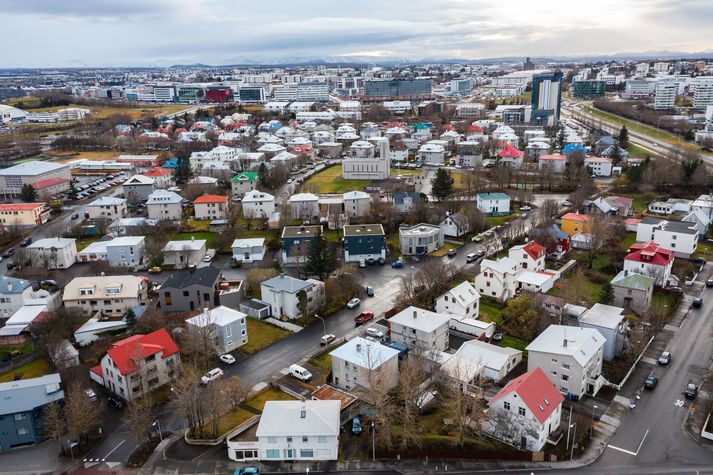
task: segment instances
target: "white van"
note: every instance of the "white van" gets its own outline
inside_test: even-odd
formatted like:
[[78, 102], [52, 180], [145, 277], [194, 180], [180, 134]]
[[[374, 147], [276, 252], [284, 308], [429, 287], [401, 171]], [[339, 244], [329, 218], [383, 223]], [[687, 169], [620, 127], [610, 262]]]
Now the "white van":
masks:
[[294, 364], [289, 367], [289, 374], [298, 379], [306, 382], [312, 380], [312, 374], [306, 369], [298, 365]]
[[371, 327], [366, 330], [366, 335], [369, 336], [373, 337], [379, 340], [382, 340], [384, 336], [384, 333], [376, 328]]
[[206, 385], [213, 381], [223, 377], [224, 373], [221, 368], [214, 368], [207, 373], [201, 377], [201, 384]]
[[476, 261], [477, 257], [477, 254], [475, 253], [470, 253], [466, 255], [466, 262], [469, 263]]

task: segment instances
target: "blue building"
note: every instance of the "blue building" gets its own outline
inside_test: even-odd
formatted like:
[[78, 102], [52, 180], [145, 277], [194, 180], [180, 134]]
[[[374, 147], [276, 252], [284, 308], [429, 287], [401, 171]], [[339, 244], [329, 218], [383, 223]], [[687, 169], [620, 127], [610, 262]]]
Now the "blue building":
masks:
[[386, 259], [385, 248], [385, 234], [381, 224], [367, 224], [363, 225], [345, 225], [343, 229], [345, 262], [356, 262], [382, 259]]
[[557, 124], [560, 117], [561, 95], [563, 76], [561, 71], [554, 72], [542, 73], [533, 75], [532, 84], [532, 100], [531, 123], [544, 126]]
[[315, 237], [323, 229], [318, 225], [306, 226], [287, 226], [283, 228], [281, 239], [281, 251], [283, 264], [302, 262], [306, 261], [307, 254], [310, 246]]
[[580, 81], [573, 82], [573, 97], [580, 99], [595, 99], [604, 97], [606, 90], [606, 81], [602, 80], [584, 80]]
[[43, 412], [46, 405], [54, 401], [60, 401], [64, 399], [64, 392], [61, 388], [61, 380], [59, 374], [51, 374], [41, 377], [4, 383], [0, 383], [0, 445], [0, 451], [7, 450], [13, 447], [32, 444], [44, 439], [42, 428]]
[[432, 83], [431, 79], [391, 79], [389, 80], [373, 80], [365, 81], [365, 98], [367, 101], [382, 100], [393, 100], [397, 99], [406, 100], [423, 100], [432, 98]]
[[161, 166], [166, 169], [177, 169], [179, 164], [179, 161], [177, 157], [172, 157], [164, 162]]

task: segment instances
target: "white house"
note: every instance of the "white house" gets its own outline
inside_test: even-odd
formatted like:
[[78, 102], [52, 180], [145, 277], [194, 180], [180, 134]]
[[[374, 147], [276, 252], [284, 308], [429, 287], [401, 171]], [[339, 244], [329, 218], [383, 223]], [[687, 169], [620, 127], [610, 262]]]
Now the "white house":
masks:
[[448, 348], [449, 338], [448, 331], [451, 318], [450, 314], [442, 314], [411, 306], [388, 319], [391, 341], [404, 344], [412, 348], [418, 346], [426, 350], [444, 351]]
[[635, 243], [631, 245], [625, 258], [623, 270], [655, 278], [655, 285], [663, 287], [669, 285], [671, 279], [671, 275], [674, 258], [673, 251], [665, 249], [656, 242], [651, 241], [643, 243]]
[[399, 227], [399, 241], [402, 254], [407, 255], [421, 255], [428, 254], [441, 248], [444, 244], [444, 235], [442, 227], [425, 223], [421, 223], [413, 226], [403, 226]]
[[562, 173], [565, 171], [567, 160], [565, 156], [557, 154], [543, 154], [538, 156], [538, 168], [552, 173]]
[[[266, 401], [256, 432], [258, 441], [256, 446], [258, 459], [265, 462], [278, 461], [293, 461], [308, 462], [338, 460], [339, 437], [341, 422], [341, 402], [337, 400], [307, 400], [305, 401]], [[229, 457], [233, 460], [249, 460], [239, 442], [228, 441]]]
[[532, 452], [538, 452], [542, 450], [550, 434], [560, 427], [563, 397], [549, 380], [543, 370], [539, 368], [535, 368], [512, 380], [489, 401], [489, 418], [484, 424], [484, 430], [496, 438], [500, 439]]
[[243, 211], [243, 216], [246, 218], [268, 218], [275, 210], [275, 203], [274, 196], [264, 192], [256, 190], [253, 190], [248, 192], [244, 195], [241, 203]]
[[428, 165], [443, 166], [445, 161], [445, 149], [442, 145], [428, 142], [422, 145], [417, 152], [417, 159], [423, 164]]
[[465, 281], [451, 289], [447, 291], [436, 299], [435, 309], [438, 314], [450, 314], [477, 319], [479, 315], [479, 305], [480, 295], [469, 281]]
[[65, 286], [62, 299], [66, 310], [76, 309], [86, 315], [99, 312], [104, 316], [122, 317], [129, 308], [144, 305], [147, 299], [147, 284], [143, 277], [128, 275], [114, 275], [108, 276], [76, 277]]
[[342, 176], [344, 179], [365, 180], [383, 180], [389, 177], [390, 169], [390, 158], [387, 154], [386, 156], [349, 156], [344, 159], [342, 165]]
[[278, 318], [285, 316], [291, 319], [296, 319], [303, 316], [300, 309], [300, 297], [305, 298], [307, 303], [307, 311], [311, 312], [323, 304], [325, 298], [324, 283], [314, 279], [303, 280], [288, 276], [283, 273], [280, 275], [264, 281], [260, 284], [261, 288], [261, 300], [270, 305], [272, 316]]
[[344, 193], [342, 196], [344, 205], [344, 213], [349, 217], [354, 217], [367, 216], [370, 211], [370, 205], [371, 199], [368, 193], [361, 191], [352, 191]]
[[143, 261], [145, 253], [145, 236], [123, 236], [121, 237], [116, 237], [111, 240], [98, 241], [90, 244], [77, 254], [77, 262], [88, 262], [103, 261], [108, 262], [111, 266], [120, 267], [140, 268], [144, 263]]
[[227, 220], [228, 204], [228, 197], [224, 195], [217, 195], [205, 194], [194, 199], [194, 213], [197, 220]]
[[528, 354], [528, 372], [539, 367], [562, 394], [574, 396], [580, 398], [586, 394], [594, 397], [604, 382], [602, 375], [603, 352], [605, 339], [596, 329], [557, 325], [551, 325], [526, 347]]
[[53, 237], [38, 240], [31, 244], [28, 248], [33, 263], [47, 269], [66, 269], [76, 262], [77, 258], [77, 253], [76, 240], [67, 238]]
[[122, 198], [112, 197], [100, 197], [87, 205], [86, 210], [87, 217], [90, 219], [106, 219], [112, 221], [123, 218], [128, 217], [128, 211], [127, 200]]
[[246, 319], [248, 315], [222, 305], [211, 309], [206, 308], [199, 314], [193, 317], [186, 319], [186, 324], [189, 334], [205, 337], [211, 342], [220, 353], [228, 353], [233, 351], [247, 343], [248, 339]]
[[476, 202], [478, 209], [485, 214], [495, 216], [502, 215], [506, 215], [510, 213], [510, 202], [511, 200], [509, 196], [503, 193], [495, 192], [491, 193], [481, 193], [477, 195]]
[[482, 259], [480, 266], [481, 270], [475, 279], [475, 287], [479, 294], [497, 299], [501, 301], [507, 300], [513, 296], [516, 289], [515, 278], [518, 271], [518, 263], [506, 256], [495, 261], [488, 259]]
[[291, 215], [293, 219], [303, 219], [308, 220], [313, 219], [319, 216], [319, 207], [318, 202], [319, 200], [317, 196], [311, 193], [299, 193], [290, 196], [289, 203], [291, 210]]
[[536, 293], [545, 293], [552, 289], [559, 276], [557, 273], [544, 271], [534, 271], [520, 270], [515, 277], [516, 289]]
[[698, 229], [695, 223], [679, 221], [671, 221], [663, 219], [651, 217], [644, 217], [638, 222], [636, 240], [638, 242], [643, 242], [654, 241], [664, 249], [670, 250], [678, 257], [689, 257], [696, 252], [698, 243]]
[[440, 223], [444, 233], [444, 236], [455, 237], [459, 237], [466, 234], [469, 230], [469, 219], [462, 213], [459, 212], [451, 214], [447, 214], [446, 218]]
[[373, 342], [361, 337], [355, 337], [329, 353], [332, 363], [332, 383], [338, 387], [350, 391], [360, 388], [369, 389], [372, 384], [382, 386], [387, 389], [393, 388], [398, 382], [398, 362], [399, 350], [383, 345], [378, 342]]
[[134, 175], [124, 182], [122, 186], [125, 198], [131, 200], [143, 201], [148, 199], [148, 197], [155, 189], [155, 179], [141, 175]]
[[25, 305], [25, 302], [32, 298], [33, 291], [32, 284], [27, 280], [6, 276], [0, 276], [0, 318], [9, 318], [22, 307]]
[[207, 250], [207, 240], [197, 240], [193, 238], [189, 240], [179, 240], [167, 242], [163, 249], [164, 265], [171, 265], [178, 269], [186, 268], [192, 265], [197, 266], [202, 260], [206, 254]]
[[595, 329], [600, 332], [605, 339], [604, 350], [603, 355], [605, 360], [609, 361], [623, 352], [628, 330], [628, 322], [624, 313], [624, 308], [597, 303], [590, 308], [586, 310], [579, 319], [579, 323], [582, 327]]
[[247, 238], [245, 239], [235, 239], [231, 246], [233, 253], [233, 260], [237, 262], [251, 263], [252, 262], [264, 260], [266, 250], [265, 245], [265, 238]]
[[495, 345], [478, 340], [470, 340], [463, 343], [450, 360], [443, 367], [444, 371], [452, 378], [465, 385], [460, 389], [467, 390], [478, 384], [478, 379], [499, 382], [522, 361], [522, 351], [510, 348]]
[[518, 263], [518, 269], [533, 271], [534, 272], [543, 271], [545, 267], [546, 248], [540, 245], [535, 241], [531, 241], [526, 244], [513, 246], [508, 250], [508, 257]]
[[604, 177], [610, 177], [612, 173], [612, 169], [613, 163], [612, 159], [604, 157], [587, 157], [584, 161], [585, 166], [590, 169], [592, 175]]
[[180, 221], [182, 217], [182, 204], [183, 198], [175, 192], [159, 189], [149, 195], [146, 204], [149, 218], [160, 221], [164, 220], [169, 221]]

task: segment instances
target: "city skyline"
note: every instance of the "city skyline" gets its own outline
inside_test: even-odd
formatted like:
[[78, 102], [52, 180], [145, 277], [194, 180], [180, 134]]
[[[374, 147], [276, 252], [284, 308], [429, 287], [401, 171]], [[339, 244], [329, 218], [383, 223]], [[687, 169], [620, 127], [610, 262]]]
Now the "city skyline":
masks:
[[[160, 66], [200, 63], [209, 64], [270, 63], [318, 59], [350, 61], [380, 60], [469, 59], [516, 56], [573, 57], [669, 51], [695, 53], [713, 52], [713, 39], [689, 33], [699, 27], [705, 27], [713, 16], [713, 4], [695, 0], [674, 3], [670, 0], [620, 2], [604, 0], [584, 13], [561, 0], [539, 4], [520, 0], [497, 6], [490, 2], [455, 0], [445, 6], [424, 1], [384, 3], [368, 0], [352, 10], [325, 0], [313, 0], [306, 5], [275, 1], [269, 10], [258, 4], [238, 5], [222, 0], [174, 1], [105, 0], [66, 2], [30, 0], [3, 6], [6, 37], [22, 38], [0, 54], [0, 67]], [[43, 33], [28, 35], [29, 30]]]

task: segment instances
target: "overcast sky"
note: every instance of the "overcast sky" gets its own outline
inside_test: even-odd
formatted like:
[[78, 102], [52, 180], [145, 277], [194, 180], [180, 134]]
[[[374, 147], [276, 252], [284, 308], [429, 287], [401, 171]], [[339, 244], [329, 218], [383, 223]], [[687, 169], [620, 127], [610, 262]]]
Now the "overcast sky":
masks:
[[4, 43], [0, 48], [0, 67], [164, 65], [183, 63], [230, 64], [242, 61], [350, 56], [390, 57], [416, 59], [429, 58], [461, 58], [474, 59], [501, 56], [544, 56], [609, 54], [625, 52], [670, 51], [700, 52], [713, 50], [713, 0], [486, 0], [293, 0], [251, 1], [237, 0], [0, 0], [0, 19]]

